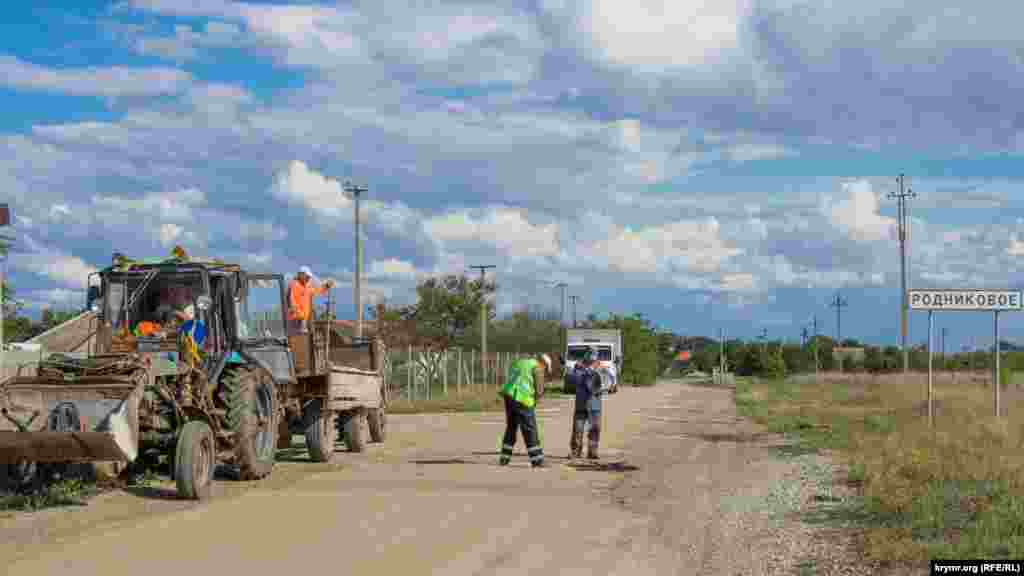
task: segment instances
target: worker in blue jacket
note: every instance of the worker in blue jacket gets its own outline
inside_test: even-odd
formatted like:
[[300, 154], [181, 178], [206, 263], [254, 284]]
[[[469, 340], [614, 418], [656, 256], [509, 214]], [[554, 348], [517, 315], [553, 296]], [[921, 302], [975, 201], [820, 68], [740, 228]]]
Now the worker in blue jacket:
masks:
[[571, 380], [575, 386], [575, 404], [572, 433], [570, 445], [571, 449], [570, 458], [581, 458], [583, 437], [584, 429], [589, 422], [588, 439], [588, 449], [587, 458], [592, 459], [597, 459], [601, 425], [601, 397], [603, 393], [600, 374], [597, 369], [596, 352], [592, 349], [588, 349], [584, 354], [582, 361], [577, 363], [570, 375]]

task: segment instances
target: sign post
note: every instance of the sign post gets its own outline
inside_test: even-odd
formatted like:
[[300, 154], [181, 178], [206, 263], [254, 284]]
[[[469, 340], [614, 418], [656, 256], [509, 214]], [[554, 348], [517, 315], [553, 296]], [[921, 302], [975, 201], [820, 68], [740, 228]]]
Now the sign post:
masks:
[[932, 362], [933, 348], [933, 312], [946, 310], [953, 311], [989, 311], [994, 313], [994, 365], [993, 376], [994, 390], [993, 395], [994, 413], [998, 419], [1001, 415], [999, 317], [1002, 311], [1024, 311], [1024, 290], [952, 289], [913, 289], [907, 291], [910, 309], [929, 311], [928, 361], [928, 386], [927, 393], [929, 426], [933, 425], [933, 366]]
[[927, 391], [928, 422], [930, 427], [934, 427], [933, 398], [933, 316], [934, 310], [928, 309], [928, 368]]

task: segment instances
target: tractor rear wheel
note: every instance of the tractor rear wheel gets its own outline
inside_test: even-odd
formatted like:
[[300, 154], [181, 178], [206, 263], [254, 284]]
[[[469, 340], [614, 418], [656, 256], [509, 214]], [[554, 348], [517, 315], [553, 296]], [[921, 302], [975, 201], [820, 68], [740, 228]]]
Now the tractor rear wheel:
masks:
[[367, 421], [371, 439], [374, 443], [380, 443], [384, 441], [386, 437], [386, 413], [384, 407], [377, 407], [369, 410], [367, 414]]
[[344, 411], [339, 419], [343, 433], [345, 442], [350, 452], [363, 452], [365, 449], [365, 441], [363, 435], [363, 426], [366, 416], [364, 409]]
[[253, 367], [242, 367], [234, 369], [225, 375], [224, 385], [226, 389], [228, 430], [233, 433], [235, 459], [241, 480], [253, 480], [260, 479], [270, 474], [275, 462], [278, 428], [277, 404], [273, 381], [263, 370]]
[[201, 500], [208, 497], [213, 479], [216, 462], [216, 444], [212, 430], [206, 422], [199, 420], [186, 422], [180, 431], [176, 445], [174, 461], [174, 476], [179, 497], [185, 499]]
[[328, 462], [332, 457], [334, 450], [334, 440], [336, 436], [336, 431], [334, 421], [334, 414], [328, 409], [324, 409], [322, 399], [315, 399], [308, 404], [304, 415], [305, 430], [304, 431], [307, 450], [313, 462]]

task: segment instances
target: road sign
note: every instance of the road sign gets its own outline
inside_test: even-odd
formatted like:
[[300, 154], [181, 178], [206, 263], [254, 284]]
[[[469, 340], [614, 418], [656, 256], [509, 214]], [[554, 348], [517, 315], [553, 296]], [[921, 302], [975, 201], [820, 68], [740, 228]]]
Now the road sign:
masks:
[[908, 291], [910, 308], [918, 310], [951, 311], [1019, 311], [1024, 310], [1024, 291], [1020, 290], [955, 289], [913, 289]]
[[927, 396], [929, 425], [934, 426], [933, 397], [933, 312], [938, 311], [993, 311], [994, 321], [993, 355], [995, 360], [993, 373], [994, 411], [996, 418], [1001, 418], [1000, 349], [999, 316], [1002, 311], [1024, 311], [1024, 290], [948, 289], [913, 289], [907, 291], [910, 309], [928, 311], [929, 322], [928, 335], [928, 377]]

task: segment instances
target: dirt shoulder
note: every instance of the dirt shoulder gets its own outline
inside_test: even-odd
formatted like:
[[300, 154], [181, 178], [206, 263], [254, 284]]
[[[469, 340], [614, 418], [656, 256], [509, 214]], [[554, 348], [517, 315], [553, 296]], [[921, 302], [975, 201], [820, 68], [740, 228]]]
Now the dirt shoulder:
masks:
[[520, 438], [517, 457], [508, 468], [497, 467], [497, 454], [504, 417], [495, 413], [391, 416], [388, 441], [361, 455], [339, 453], [330, 466], [286, 461], [262, 483], [218, 482], [213, 499], [201, 504], [172, 500], [170, 489], [108, 494], [84, 507], [0, 517], [0, 556], [10, 560], [10, 573], [59, 573], [72, 563], [76, 572], [171, 574], [208, 572], [214, 567], [252, 574], [276, 574], [314, 569], [326, 563], [341, 563], [348, 571], [371, 570], [384, 573], [509, 574], [513, 573], [590, 574], [784, 574], [800, 563], [796, 552], [817, 538], [814, 530], [794, 531], [787, 514], [786, 487], [799, 485], [800, 464], [772, 448], [780, 443], [736, 416], [731, 391], [665, 382], [648, 389], [625, 388], [605, 402], [602, 467], [572, 467], [567, 460], [572, 400], [554, 397], [538, 407], [543, 441], [552, 469], [530, 470]]

